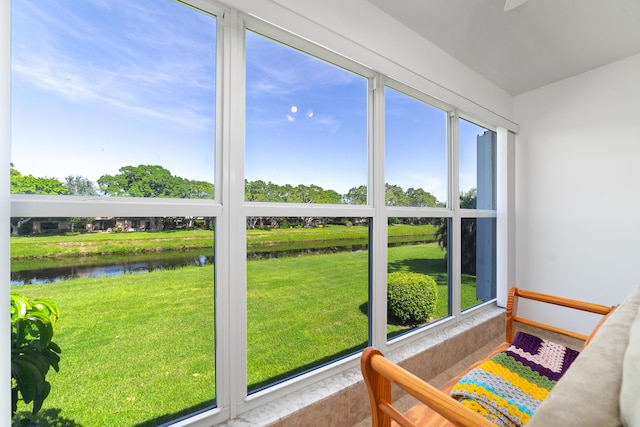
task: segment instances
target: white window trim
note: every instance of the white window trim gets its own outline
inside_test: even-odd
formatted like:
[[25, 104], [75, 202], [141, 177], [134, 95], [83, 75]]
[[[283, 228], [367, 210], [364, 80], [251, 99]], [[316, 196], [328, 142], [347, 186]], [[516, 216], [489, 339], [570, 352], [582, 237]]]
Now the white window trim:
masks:
[[[0, 164], [10, 165], [10, 139], [11, 135], [10, 124], [10, 73], [11, 60], [10, 49], [11, 33], [10, 29], [11, 1], [0, 2]], [[10, 231], [5, 225], [0, 232], [0, 271], [4, 272], [0, 281], [0, 318], [5, 319], [10, 318], [9, 302], [10, 286]], [[0, 349], [0, 382], [6, 385], [0, 388], [0, 425], [11, 425], [11, 388], [6, 386], [11, 380], [11, 372], [10, 363], [11, 357], [9, 345], [2, 345]], [[10, 220], [10, 176], [6, 171], [0, 175], [0, 222], [7, 224]], [[0, 342], [8, 343], [10, 339], [10, 329], [8, 323], [2, 323], [0, 327]]]

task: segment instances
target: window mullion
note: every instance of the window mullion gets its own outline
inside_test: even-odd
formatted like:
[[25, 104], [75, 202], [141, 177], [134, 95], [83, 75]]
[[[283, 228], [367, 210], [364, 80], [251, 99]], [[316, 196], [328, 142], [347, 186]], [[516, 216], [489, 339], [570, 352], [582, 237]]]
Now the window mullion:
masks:
[[369, 116], [372, 121], [370, 128], [372, 132], [370, 139], [370, 161], [372, 165], [370, 169], [369, 192], [369, 204], [374, 206], [373, 226], [371, 230], [372, 236], [372, 242], [370, 256], [370, 315], [370, 343], [377, 348], [385, 348], [387, 340], [386, 322], [387, 318], [386, 286], [387, 268], [387, 216], [385, 206], [384, 146], [384, 79], [381, 75], [372, 80], [375, 85], [372, 92], [372, 107]]
[[[11, 136], [10, 117], [10, 65], [11, 27], [10, 23], [11, 9], [11, 2], [3, 2], [0, 6], [1, 31], [0, 52], [0, 161], [5, 165], [10, 164], [11, 155], [10, 140]], [[10, 205], [9, 201], [10, 185], [9, 174], [5, 172], [0, 180], [0, 194], [2, 194], [2, 201], [0, 211], [0, 221], [5, 225], [0, 237], [1, 245], [0, 251], [3, 255], [0, 264], [0, 270], [5, 272], [0, 283], [1, 293], [3, 297], [0, 301], [0, 317], [6, 319], [10, 317], [9, 304], [10, 281], [8, 272], [10, 271], [10, 232], [6, 224], [10, 222]], [[10, 394], [9, 387], [4, 386], [0, 394], [0, 414], [6, 414], [0, 416], [0, 425], [10, 425]], [[3, 345], [0, 356], [2, 362], [0, 375], [6, 385], [10, 379], [10, 350], [8, 345]], [[9, 323], [5, 321], [0, 328], [0, 340], [5, 343], [9, 342], [11, 328]]]
[[515, 162], [515, 133], [500, 127], [497, 131], [497, 152], [496, 165], [497, 169], [496, 186], [496, 227], [496, 291], [498, 304], [502, 306], [506, 305], [507, 294], [509, 287], [515, 283]]
[[449, 157], [449, 193], [448, 208], [453, 211], [453, 216], [450, 221], [449, 228], [448, 244], [449, 270], [450, 314], [455, 317], [460, 316], [461, 310], [461, 255], [460, 250], [462, 242], [461, 239], [461, 215], [460, 211], [459, 152], [458, 111], [452, 111], [449, 116], [449, 133], [448, 137]]
[[221, 199], [223, 208], [221, 219], [221, 250], [217, 251], [218, 295], [217, 325], [218, 383], [219, 406], [230, 411], [229, 417], [235, 417], [246, 396], [246, 308], [245, 273], [246, 249], [244, 243], [245, 221], [241, 214], [244, 191], [243, 180], [244, 144], [239, 142], [243, 141], [244, 130], [244, 30], [242, 22], [236, 11], [232, 10], [225, 15], [224, 26], [225, 30], [224, 39], [223, 83], [221, 88], [223, 108], [221, 124], [222, 132], [222, 190]]

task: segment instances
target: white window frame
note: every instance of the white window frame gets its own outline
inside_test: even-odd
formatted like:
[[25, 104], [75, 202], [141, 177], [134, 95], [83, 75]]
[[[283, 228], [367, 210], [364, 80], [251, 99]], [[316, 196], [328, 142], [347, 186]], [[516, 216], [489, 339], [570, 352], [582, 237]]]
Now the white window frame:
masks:
[[[216, 302], [216, 408], [183, 419], [174, 425], [204, 426], [225, 421], [356, 366], [359, 355], [353, 355], [250, 395], [246, 391], [246, 288], [240, 285], [246, 283], [246, 217], [261, 214], [288, 216], [299, 213], [316, 216], [359, 216], [372, 218], [372, 291], [371, 344], [388, 351], [418, 340], [496, 303], [492, 301], [460, 313], [459, 257], [451, 260], [458, 273], [452, 276], [452, 315], [432, 326], [417, 329], [388, 342], [386, 332], [386, 301], [387, 221], [390, 216], [433, 216], [451, 218], [454, 225], [463, 217], [497, 217], [497, 247], [498, 303], [503, 304], [507, 288], [514, 277], [514, 231], [514, 132], [518, 128], [502, 118], [451, 93], [451, 105], [424, 94], [435, 83], [423, 81], [418, 75], [383, 59], [375, 58], [377, 73], [357, 61], [361, 58], [350, 60], [337, 53], [261, 20], [209, 0], [190, 0], [184, 3], [217, 17], [218, 41], [217, 58], [216, 159], [215, 200], [190, 200], [119, 198], [98, 198], [66, 196], [11, 195], [8, 174], [0, 178], [1, 205], [0, 218], [6, 222], [13, 216], [100, 216], [104, 215], [151, 216], [199, 215], [216, 218], [216, 266], [215, 270]], [[368, 204], [361, 206], [335, 205], [304, 206], [244, 202], [244, 104], [244, 65], [244, 28], [255, 31], [369, 78]], [[384, 97], [382, 88], [386, 84], [449, 112], [449, 199], [447, 207], [426, 209], [386, 207], [384, 197]], [[459, 207], [457, 151], [457, 118], [467, 116], [452, 106], [458, 101], [474, 110], [467, 119], [480, 125], [475, 113], [496, 119], [500, 127], [481, 125], [498, 132], [497, 187], [496, 211], [461, 211]], [[0, 11], [1, 34], [0, 67], [0, 158], [6, 166], [10, 161], [10, 2], [3, 2]], [[9, 231], [6, 227], [0, 236], [3, 255], [0, 267], [9, 272]], [[9, 390], [0, 391], [0, 413], [9, 414]], [[0, 377], [9, 380], [9, 352], [8, 348], [0, 365]], [[8, 273], [0, 283], [7, 296], [10, 287]], [[9, 314], [7, 297], [0, 306], [0, 316]], [[9, 328], [1, 327], [0, 339], [9, 340]], [[360, 47], [363, 59], [373, 54]], [[460, 234], [459, 226], [450, 231], [454, 237]], [[345, 52], [355, 51], [349, 40]], [[384, 75], [395, 75], [393, 80]]]

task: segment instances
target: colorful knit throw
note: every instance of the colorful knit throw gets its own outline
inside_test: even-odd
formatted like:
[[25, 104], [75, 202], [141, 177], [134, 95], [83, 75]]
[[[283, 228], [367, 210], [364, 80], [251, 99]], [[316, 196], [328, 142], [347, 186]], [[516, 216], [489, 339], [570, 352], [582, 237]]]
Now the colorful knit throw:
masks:
[[481, 414], [496, 424], [502, 426], [521, 426], [526, 424], [557, 381], [574, 361], [579, 352], [561, 345], [519, 331], [508, 349], [494, 356], [465, 375], [452, 389], [451, 396], [470, 408]]

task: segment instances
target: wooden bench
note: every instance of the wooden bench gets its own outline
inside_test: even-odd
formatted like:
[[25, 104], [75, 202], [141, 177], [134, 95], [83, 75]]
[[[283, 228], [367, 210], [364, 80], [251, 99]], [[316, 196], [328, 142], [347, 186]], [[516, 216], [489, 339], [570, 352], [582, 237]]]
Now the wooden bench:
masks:
[[[499, 345], [484, 358], [476, 362], [439, 389], [432, 386], [384, 357], [380, 351], [372, 347], [365, 349], [361, 357], [361, 368], [370, 399], [372, 420], [372, 427], [390, 427], [393, 422], [404, 427], [432, 427], [451, 426], [496, 427], [492, 422], [450, 397], [449, 393], [455, 384], [467, 373], [485, 361], [508, 348], [514, 336], [516, 324], [521, 324], [585, 341], [586, 345], [602, 323], [615, 307], [601, 305], [523, 290], [513, 287], [509, 293], [506, 310], [506, 321], [505, 342]], [[604, 316], [589, 336], [518, 316], [517, 311], [518, 299], [522, 298], [598, 314]], [[392, 405], [391, 386], [392, 382], [417, 399], [419, 403], [403, 414]]]

